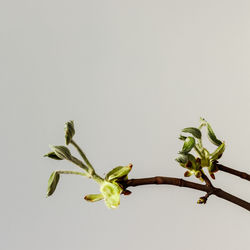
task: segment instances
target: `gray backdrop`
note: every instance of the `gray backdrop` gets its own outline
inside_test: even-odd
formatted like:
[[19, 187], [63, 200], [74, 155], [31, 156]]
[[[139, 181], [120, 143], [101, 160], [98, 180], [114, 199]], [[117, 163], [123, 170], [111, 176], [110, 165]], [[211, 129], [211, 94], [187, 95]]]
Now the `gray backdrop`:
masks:
[[[249, 211], [212, 196], [205, 206], [195, 204], [202, 192], [170, 186], [150, 186], [131, 188], [132, 196], [122, 197], [121, 206], [116, 210], [108, 210], [103, 203], [88, 203], [82, 198], [87, 194], [98, 192], [98, 187], [94, 182], [78, 176], [63, 176], [54, 195], [50, 198], [45, 198], [48, 178], [52, 171], [58, 169], [78, 169], [69, 163], [55, 161], [41, 157], [49, 151], [48, 144], [64, 144], [63, 123], [73, 118], [76, 125], [76, 140], [82, 146], [100, 175], [118, 165], [135, 164], [130, 176], [135, 178], [158, 175], [182, 177], [184, 171], [174, 160], [182, 144], [177, 138], [182, 127], [198, 125], [200, 116], [204, 116], [213, 126], [218, 136], [226, 141], [227, 147], [222, 162], [234, 168], [250, 172], [249, 155], [250, 125], [249, 100], [250, 84], [250, 1], [202, 1], [198, 0], [148, 1], [128, 0], [124, 1], [38, 0], [2, 0], [0, 4], [0, 45], [1, 165], [1, 199], [0, 248], [6, 250], [35, 249], [39, 250], [122, 249], [187, 249], [191, 250], [206, 249], [226, 250], [249, 249], [250, 222]], [[250, 198], [249, 183], [224, 173], [217, 173], [215, 185], [246, 199]]]

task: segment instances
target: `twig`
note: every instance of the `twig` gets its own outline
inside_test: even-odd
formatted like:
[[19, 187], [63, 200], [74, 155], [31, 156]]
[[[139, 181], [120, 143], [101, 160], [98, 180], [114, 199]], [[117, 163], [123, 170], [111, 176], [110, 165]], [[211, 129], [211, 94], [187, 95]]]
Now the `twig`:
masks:
[[246, 180], [250, 181], [250, 175], [244, 172], [243, 172], [230, 168], [218, 163], [216, 163], [216, 165], [218, 168], [218, 170], [220, 170], [224, 172], [226, 172], [230, 174], [234, 175]]
[[207, 193], [208, 195], [207, 197], [211, 195], [214, 195], [221, 198], [226, 200], [241, 207], [246, 209], [246, 210], [250, 211], [250, 203], [226, 192], [221, 189], [205, 184], [200, 184], [192, 182], [177, 178], [158, 176], [154, 177], [135, 179], [131, 179], [124, 181], [121, 183], [125, 189], [128, 187], [133, 187], [143, 185], [149, 185], [153, 184], [164, 185], [171, 185], [189, 188], [199, 190]]

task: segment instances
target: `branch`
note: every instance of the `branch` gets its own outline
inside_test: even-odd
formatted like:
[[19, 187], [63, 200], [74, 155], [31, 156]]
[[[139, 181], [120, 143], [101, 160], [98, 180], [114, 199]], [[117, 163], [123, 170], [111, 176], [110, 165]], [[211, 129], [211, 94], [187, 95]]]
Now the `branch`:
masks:
[[225, 166], [221, 164], [216, 163], [216, 165], [218, 168], [218, 170], [220, 170], [224, 172], [226, 172], [230, 174], [234, 175], [246, 180], [250, 181], [250, 175], [244, 172], [239, 171]]
[[159, 185], [171, 185], [189, 188], [205, 192], [208, 194], [205, 197], [212, 195], [219, 197], [239, 206], [246, 209], [246, 210], [250, 211], [250, 203], [226, 192], [221, 189], [205, 184], [205, 185], [192, 182], [184, 180], [183, 179], [170, 177], [169, 177], [158, 176], [154, 177], [135, 179], [130, 179], [125, 181], [121, 183], [124, 187], [124, 189], [131, 186], [132, 187], [144, 185], [158, 184]]

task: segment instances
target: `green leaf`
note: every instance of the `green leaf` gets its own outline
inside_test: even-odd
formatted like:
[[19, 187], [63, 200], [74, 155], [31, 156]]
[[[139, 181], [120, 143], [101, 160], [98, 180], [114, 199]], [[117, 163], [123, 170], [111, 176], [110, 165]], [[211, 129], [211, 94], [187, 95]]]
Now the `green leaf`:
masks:
[[192, 137], [187, 137], [185, 141], [184, 140], [184, 144], [182, 149], [180, 153], [182, 154], [186, 154], [190, 152], [195, 145], [195, 139]]
[[68, 145], [71, 141], [75, 133], [74, 124], [74, 123], [71, 119], [71, 121], [65, 123], [64, 132], [65, 130], [65, 137], [66, 145]]
[[221, 157], [225, 150], [225, 142], [224, 142], [212, 153], [210, 158], [212, 161], [217, 160], [220, 158], [221, 158]]
[[188, 155], [186, 154], [180, 154], [180, 156], [179, 157], [175, 159], [178, 163], [183, 164], [187, 163], [188, 159]]
[[59, 160], [63, 160], [57, 156], [54, 152], [50, 152], [46, 154], [45, 153], [44, 157], [48, 157], [52, 159]]
[[52, 195], [54, 192], [56, 188], [60, 178], [60, 174], [56, 171], [52, 173], [48, 181], [47, 197]]
[[187, 127], [189, 128], [185, 128], [181, 131], [183, 132], [192, 134], [195, 138], [200, 139], [201, 139], [201, 132], [198, 128], [192, 127]]
[[195, 169], [196, 165], [196, 161], [195, 157], [191, 154], [180, 154], [180, 156], [176, 159], [175, 159], [182, 167], [190, 169]]
[[209, 139], [214, 145], [219, 146], [223, 143], [218, 139], [217, 138], [213, 130], [212, 129], [212, 128], [209, 123], [207, 123], [207, 127], [208, 137]]
[[103, 194], [88, 194], [90, 195], [86, 195], [84, 198], [86, 201], [93, 202], [99, 201], [103, 199], [104, 199], [104, 198]]
[[132, 164], [127, 165], [129, 166], [119, 166], [113, 169], [109, 172], [107, 174], [105, 178], [107, 181], [111, 181], [116, 179], [120, 179], [124, 178], [128, 175], [132, 168]]
[[188, 137], [181, 135], [180, 134], [179, 139], [185, 141], [185, 139]]
[[64, 146], [56, 146], [50, 145], [51, 150], [58, 156], [56, 157], [58, 157], [63, 160], [63, 159], [70, 160], [71, 160], [72, 157], [70, 152], [68, 148]]

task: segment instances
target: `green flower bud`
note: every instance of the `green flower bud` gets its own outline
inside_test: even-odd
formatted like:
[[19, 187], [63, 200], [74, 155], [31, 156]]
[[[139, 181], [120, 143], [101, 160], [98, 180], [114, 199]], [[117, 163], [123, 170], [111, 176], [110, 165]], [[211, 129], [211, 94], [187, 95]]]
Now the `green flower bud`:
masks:
[[52, 159], [59, 160], [63, 160], [57, 156], [54, 152], [50, 152], [46, 154], [45, 153], [44, 157], [48, 157]]
[[104, 199], [104, 198], [103, 194], [88, 194], [90, 195], [86, 195], [84, 198], [86, 201], [93, 202], [99, 201], [103, 199]]
[[107, 174], [105, 178], [108, 181], [112, 181], [114, 180], [126, 178], [129, 173], [130, 172], [132, 168], [132, 164], [127, 165], [129, 166], [119, 166], [113, 169], [109, 172]]
[[47, 196], [47, 197], [52, 195], [54, 192], [56, 188], [59, 181], [60, 177], [59, 173], [55, 171], [55, 172], [52, 173], [48, 181]]
[[71, 141], [75, 133], [74, 124], [74, 122], [72, 121], [68, 121], [70, 122], [66, 122], [65, 125], [64, 129], [65, 131], [65, 135], [66, 145], [68, 145]]
[[192, 134], [195, 138], [200, 139], [201, 139], [201, 135], [202, 137], [201, 132], [198, 128], [192, 127], [187, 127], [189, 128], [185, 128], [181, 131], [183, 132]]
[[68, 148], [64, 146], [56, 146], [50, 145], [51, 150], [55, 153], [57, 157], [63, 160], [63, 159], [70, 160], [71, 160], [72, 157], [70, 152]]
[[115, 183], [107, 182], [109, 181], [104, 181], [100, 188], [100, 190], [103, 195], [106, 205], [109, 208], [116, 208], [119, 206], [120, 202], [120, 195], [123, 190], [122, 189], [118, 184], [114, 182]]

